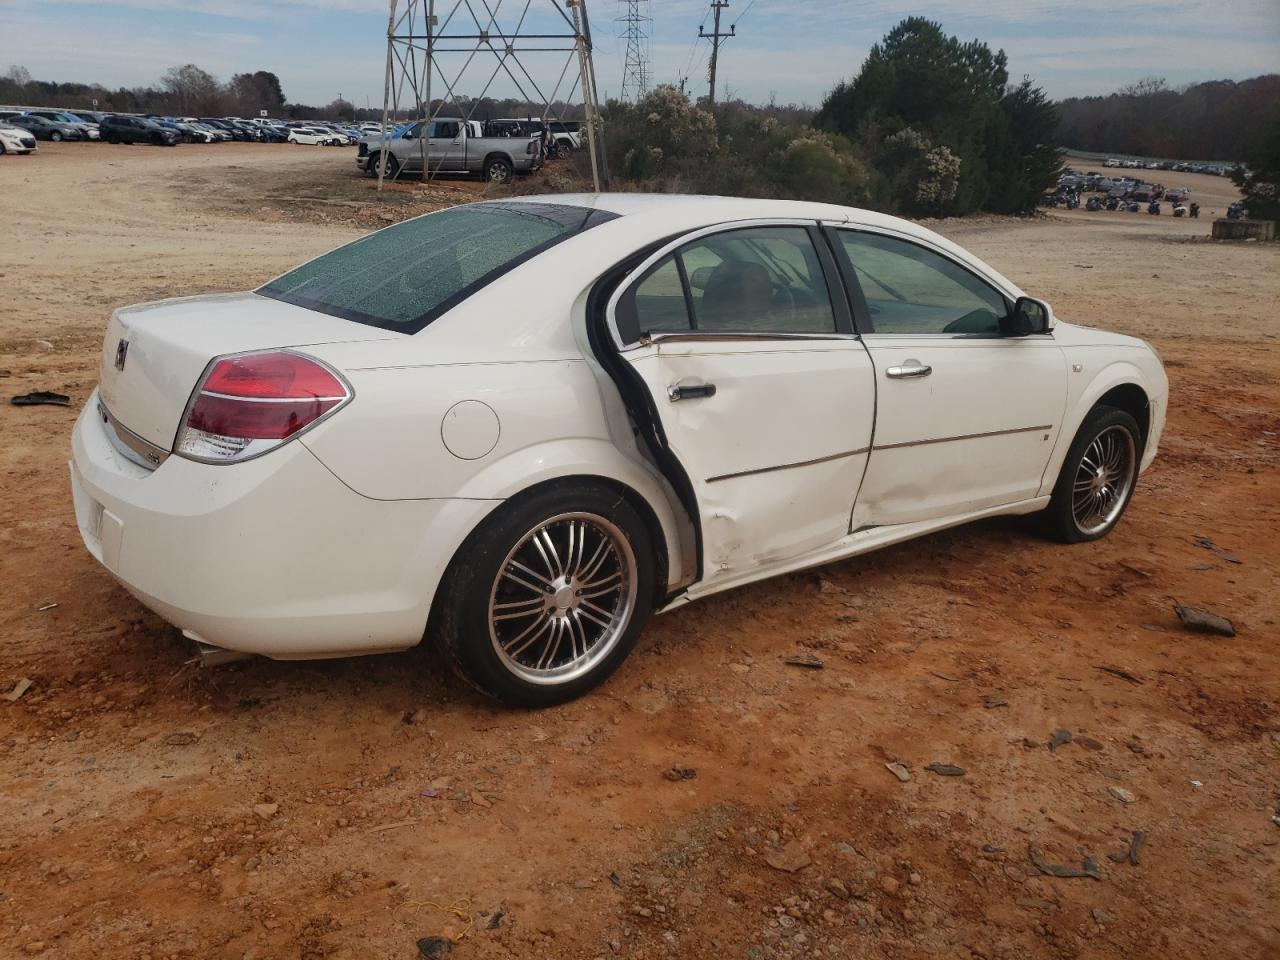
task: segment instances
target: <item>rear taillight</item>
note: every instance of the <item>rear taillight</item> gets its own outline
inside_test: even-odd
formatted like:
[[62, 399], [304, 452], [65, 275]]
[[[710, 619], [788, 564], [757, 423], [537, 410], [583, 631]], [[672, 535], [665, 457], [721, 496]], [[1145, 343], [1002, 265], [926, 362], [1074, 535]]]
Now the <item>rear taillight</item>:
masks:
[[239, 462], [260, 455], [294, 438], [349, 401], [353, 395], [348, 385], [330, 368], [316, 360], [289, 352], [264, 352], [218, 358], [207, 369], [191, 398], [173, 452], [189, 459], [213, 463]]

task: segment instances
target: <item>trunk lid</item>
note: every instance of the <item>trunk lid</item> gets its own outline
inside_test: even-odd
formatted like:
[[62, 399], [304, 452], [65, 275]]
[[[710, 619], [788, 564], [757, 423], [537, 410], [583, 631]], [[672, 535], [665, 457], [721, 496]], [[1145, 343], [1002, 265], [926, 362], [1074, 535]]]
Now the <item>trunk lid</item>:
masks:
[[211, 360], [217, 356], [258, 350], [398, 338], [404, 334], [349, 321], [250, 293], [235, 293], [166, 300], [121, 308], [113, 313], [107, 329], [100, 366], [99, 387], [101, 401], [123, 427], [158, 447], [170, 450], [191, 394]]

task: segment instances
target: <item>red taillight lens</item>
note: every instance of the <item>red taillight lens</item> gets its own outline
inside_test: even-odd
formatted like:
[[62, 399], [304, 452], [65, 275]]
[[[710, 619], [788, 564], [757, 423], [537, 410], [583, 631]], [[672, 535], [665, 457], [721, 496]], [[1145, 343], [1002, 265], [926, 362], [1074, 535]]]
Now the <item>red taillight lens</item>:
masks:
[[352, 393], [336, 374], [318, 361], [290, 352], [267, 352], [227, 357], [215, 361], [197, 387], [175, 445], [175, 452], [188, 458], [212, 462], [232, 462], [256, 456], [285, 442], [349, 400]]

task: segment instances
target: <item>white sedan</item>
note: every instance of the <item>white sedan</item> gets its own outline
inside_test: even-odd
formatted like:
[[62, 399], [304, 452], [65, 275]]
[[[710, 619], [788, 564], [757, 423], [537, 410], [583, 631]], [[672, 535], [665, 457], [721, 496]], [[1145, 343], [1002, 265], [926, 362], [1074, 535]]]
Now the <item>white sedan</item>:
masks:
[[1065, 543], [1094, 540], [1115, 527], [1160, 439], [1169, 392], [1160, 359], [1144, 341], [1056, 321], [1049, 307], [950, 241], [912, 223], [871, 212], [812, 203], [624, 194], [524, 198], [458, 206], [386, 228], [304, 264], [251, 293], [198, 296], [118, 309], [108, 325], [98, 386], [73, 430], [71, 476], [78, 524], [89, 550], [142, 602], [176, 625], [213, 660], [243, 652], [289, 660], [402, 650], [431, 637], [467, 681], [505, 701], [538, 706], [575, 697], [604, 680], [627, 656], [649, 615], [737, 586], [848, 557], [971, 520], [1002, 514], [1040, 514], [1045, 529]]

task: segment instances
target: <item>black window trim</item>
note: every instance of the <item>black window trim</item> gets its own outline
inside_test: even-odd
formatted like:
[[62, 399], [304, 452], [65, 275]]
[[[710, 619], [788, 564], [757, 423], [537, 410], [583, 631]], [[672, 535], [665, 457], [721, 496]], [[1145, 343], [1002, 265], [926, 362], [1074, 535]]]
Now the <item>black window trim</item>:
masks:
[[[268, 289], [279, 277], [253, 291], [257, 295], [327, 315], [377, 328], [410, 335], [416, 334], [485, 287], [550, 249], [585, 232], [593, 227], [618, 218], [618, 214], [597, 208], [554, 203], [497, 201], [464, 205], [546, 217], [563, 221], [570, 218], [570, 210], [578, 221], [576, 228], [542, 243], [485, 274], [418, 317], [406, 322], [390, 321], [359, 311], [340, 308], [302, 296], [273, 295]], [[571, 218], [567, 225], [573, 226]]]
[[[835, 256], [844, 284], [853, 302], [855, 325], [862, 336], [997, 340], [1010, 338], [1006, 333], [893, 333], [876, 331], [862, 287], [847, 251], [840, 237], [840, 233], [857, 233], [884, 237], [917, 247], [940, 257], [969, 275], [998, 294], [1004, 303], [1007, 317], [1012, 313], [1014, 301], [1007, 292], [995, 285], [992, 281], [938, 247], [915, 238], [898, 233], [853, 223], [839, 224], [823, 223], [823, 231]], [[1043, 336], [1052, 336], [1051, 332]]]
[[[622, 342], [615, 345], [624, 351], [664, 340], [731, 341], [824, 341], [860, 338], [854, 322], [846, 287], [818, 220], [781, 218], [724, 222], [689, 231], [664, 243], [641, 273], [628, 283], [621, 285], [612, 309], [614, 333]], [[834, 320], [834, 329], [830, 332], [756, 331], [711, 331], [698, 329], [690, 285], [681, 253], [684, 247], [698, 240], [726, 233], [770, 227], [803, 229], [807, 234], [820, 265]], [[690, 326], [688, 331], [656, 331], [650, 334], [640, 330], [634, 307], [634, 293], [669, 257], [676, 262], [682, 285]]]

